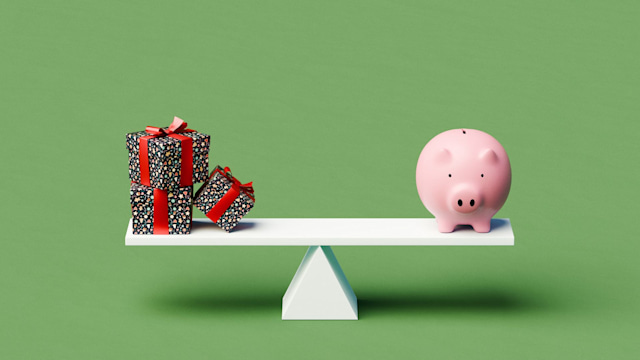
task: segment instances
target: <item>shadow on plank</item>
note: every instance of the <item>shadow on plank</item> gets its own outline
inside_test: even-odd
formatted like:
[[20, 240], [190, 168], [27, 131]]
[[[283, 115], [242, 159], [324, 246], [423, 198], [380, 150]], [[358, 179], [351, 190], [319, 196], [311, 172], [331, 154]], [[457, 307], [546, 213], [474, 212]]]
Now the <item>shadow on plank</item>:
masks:
[[[207, 229], [215, 229], [221, 232], [226, 231], [222, 229], [208, 219], [195, 219], [192, 223], [192, 231], [197, 231]], [[249, 219], [245, 219], [238, 223], [231, 231], [231, 233], [253, 228], [257, 226], [256, 222]]]

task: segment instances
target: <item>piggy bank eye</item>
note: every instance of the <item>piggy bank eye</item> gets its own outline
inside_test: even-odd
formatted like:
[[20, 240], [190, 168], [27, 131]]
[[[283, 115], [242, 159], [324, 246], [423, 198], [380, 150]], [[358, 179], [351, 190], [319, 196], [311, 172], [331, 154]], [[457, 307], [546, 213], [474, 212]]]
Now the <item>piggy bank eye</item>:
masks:
[[453, 175], [449, 174], [448, 173], [448, 177], [451, 177]]
[[484, 177], [484, 174], [481, 174], [481, 177]]

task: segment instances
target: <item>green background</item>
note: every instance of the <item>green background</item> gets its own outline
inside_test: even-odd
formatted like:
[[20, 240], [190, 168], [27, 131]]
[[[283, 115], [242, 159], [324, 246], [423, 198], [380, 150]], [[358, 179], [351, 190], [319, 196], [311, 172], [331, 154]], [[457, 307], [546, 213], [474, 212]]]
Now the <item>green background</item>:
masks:
[[[452, 358], [507, 359], [639, 358], [638, 211], [640, 8], [637, 2], [493, 1], [489, 2], [363, 1], [195, 1], [187, 3], [112, 1], [4, 1], [0, 7], [0, 113], [2, 117], [2, 241], [0, 319], [0, 358], [352, 358]], [[512, 218], [516, 247], [337, 247], [333, 248], [359, 299], [360, 321], [280, 321], [281, 299], [306, 249], [302, 247], [143, 248], [123, 246], [129, 212], [125, 133], [168, 124], [176, 114], [193, 128], [212, 135], [211, 164], [229, 165], [241, 181], [254, 181], [258, 202], [248, 217], [431, 217], [418, 198], [414, 183], [416, 157], [429, 139], [444, 130], [463, 127], [481, 129], [495, 136], [509, 152], [514, 176], [510, 198], [497, 216]]]

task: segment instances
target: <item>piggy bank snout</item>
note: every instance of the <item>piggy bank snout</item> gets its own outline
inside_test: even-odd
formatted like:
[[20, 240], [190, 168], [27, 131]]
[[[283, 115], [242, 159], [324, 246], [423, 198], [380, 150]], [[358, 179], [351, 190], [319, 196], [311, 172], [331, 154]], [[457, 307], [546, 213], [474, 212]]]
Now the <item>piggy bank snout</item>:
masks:
[[482, 205], [483, 199], [479, 192], [473, 186], [467, 185], [460, 185], [452, 190], [451, 194], [449, 198], [449, 204], [452, 210], [457, 212], [467, 214], [476, 211]]

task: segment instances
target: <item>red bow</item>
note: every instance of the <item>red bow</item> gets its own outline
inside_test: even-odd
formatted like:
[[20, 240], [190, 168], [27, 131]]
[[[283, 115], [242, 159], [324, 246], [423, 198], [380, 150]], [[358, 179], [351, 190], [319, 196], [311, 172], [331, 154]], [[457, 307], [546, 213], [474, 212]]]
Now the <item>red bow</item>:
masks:
[[163, 128], [151, 126], [146, 127], [145, 131], [153, 135], [160, 136], [167, 136], [175, 133], [190, 132], [195, 131], [191, 129], [187, 129], [187, 123], [178, 117], [174, 117], [172, 124], [167, 128]]
[[241, 182], [234, 177], [233, 176], [229, 168], [225, 167], [223, 170], [225, 176], [233, 183], [232, 186], [238, 187], [238, 188], [243, 190], [245, 192], [249, 192], [250, 194], [254, 194], [254, 190], [252, 187], [252, 182], [250, 182], [245, 184], [241, 184]]

